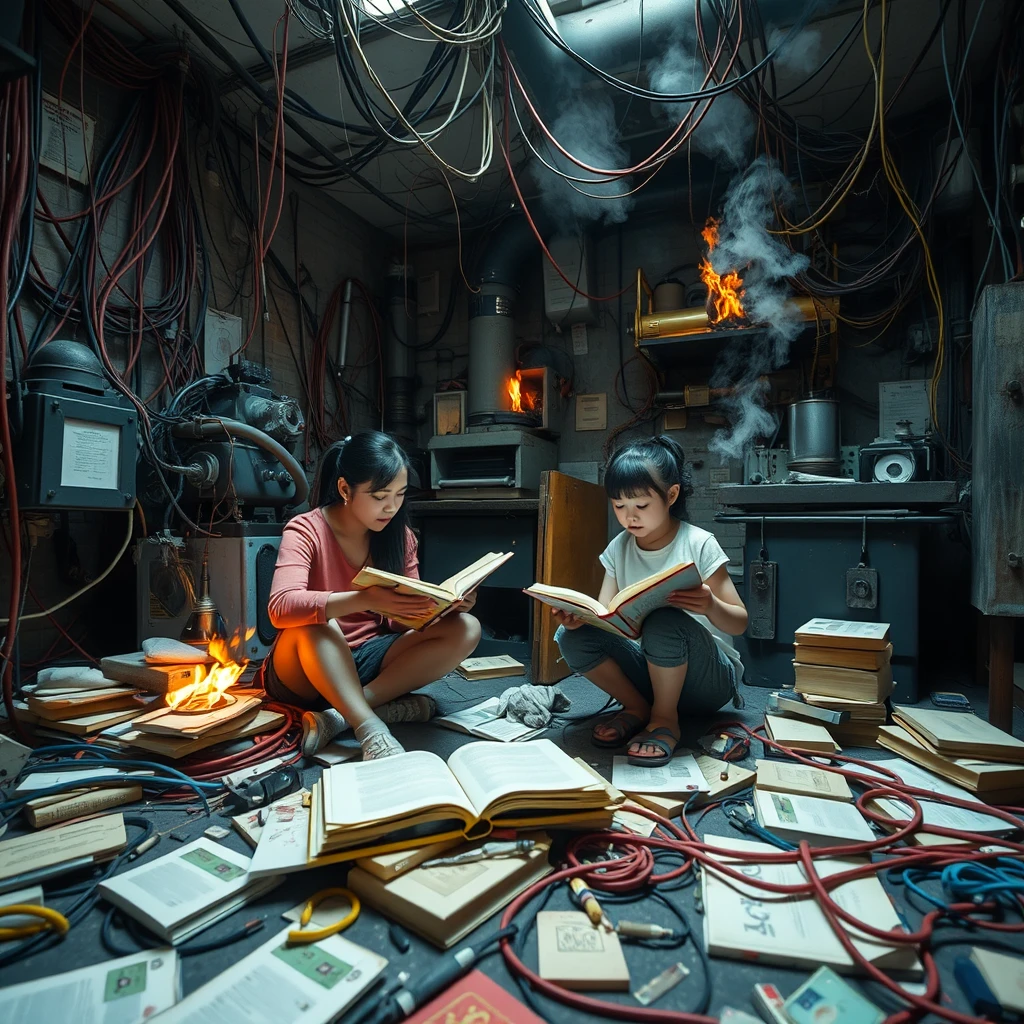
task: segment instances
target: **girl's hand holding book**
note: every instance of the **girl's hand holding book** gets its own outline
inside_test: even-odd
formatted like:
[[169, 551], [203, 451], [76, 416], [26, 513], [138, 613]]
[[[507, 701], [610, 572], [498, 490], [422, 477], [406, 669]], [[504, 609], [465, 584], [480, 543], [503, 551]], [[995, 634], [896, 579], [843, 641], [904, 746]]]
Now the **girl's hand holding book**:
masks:
[[668, 597], [668, 604], [692, 612], [707, 616], [714, 606], [714, 595], [710, 587], [706, 583], [700, 586], [689, 590], [673, 591]]
[[367, 608], [389, 618], [420, 618], [432, 614], [438, 607], [437, 602], [430, 598], [422, 595], [402, 594], [391, 588], [380, 586], [371, 586], [364, 591]]
[[552, 614], [556, 620], [567, 630], [574, 630], [585, 624], [584, 620], [580, 619], [576, 615], [562, 611], [562, 609], [552, 608]]

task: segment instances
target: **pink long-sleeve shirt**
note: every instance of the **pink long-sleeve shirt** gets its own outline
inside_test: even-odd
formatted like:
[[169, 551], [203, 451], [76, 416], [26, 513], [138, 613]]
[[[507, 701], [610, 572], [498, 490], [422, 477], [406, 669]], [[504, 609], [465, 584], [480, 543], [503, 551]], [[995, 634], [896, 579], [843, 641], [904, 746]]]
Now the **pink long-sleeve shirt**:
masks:
[[[276, 629], [327, 623], [326, 607], [331, 594], [353, 591], [352, 581], [359, 570], [348, 562], [320, 507], [292, 518], [284, 528], [269, 599], [269, 618]], [[353, 649], [373, 637], [390, 631], [386, 620], [380, 615], [367, 611], [346, 616], [338, 620], [346, 640]], [[411, 530], [407, 530], [404, 575], [419, 578], [417, 543]]]

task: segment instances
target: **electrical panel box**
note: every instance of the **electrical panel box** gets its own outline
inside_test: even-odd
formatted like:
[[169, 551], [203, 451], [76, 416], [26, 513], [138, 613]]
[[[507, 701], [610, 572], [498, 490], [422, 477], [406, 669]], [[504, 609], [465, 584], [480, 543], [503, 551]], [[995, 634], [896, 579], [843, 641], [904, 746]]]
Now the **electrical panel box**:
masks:
[[101, 509], [132, 508], [136, 497], [137, 429], [134, 408], [117, 394], [96, 395], [61, 388], [53, 381], [47, 388], [24, 394], [22, 401], [22, 432], [15, 449], [19, 504], [26, 509]]
[[984, 289], [973, 326], [973, 387], [972, 572], [972, 604], [985, 615], [1024, 617], [1024, 283], [993, 285]]
[[545, 315], [557, 327], [569, 327], [578, 323], [594, 324], [598, 321], [596, 305], [592, 300], [585, 298], [585, 294], [593, 294], [593, 275], [589, 249], [584, 236], [557, 236], [548, 243], [548, 249], [564, 275], [572, 284], [566, 282], [547, 258], [543, 255]]

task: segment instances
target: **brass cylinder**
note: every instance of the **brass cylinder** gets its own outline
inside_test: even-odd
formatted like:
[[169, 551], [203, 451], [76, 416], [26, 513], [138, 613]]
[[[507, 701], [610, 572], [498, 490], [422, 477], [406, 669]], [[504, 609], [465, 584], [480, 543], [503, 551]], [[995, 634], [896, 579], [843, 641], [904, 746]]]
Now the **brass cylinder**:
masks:
[[[637, 318], [637, 338], [639, 342], [661, 338], [677, 337], [713, 329], [705, 307], [690, 307], [690, 308], [642, 314]], [[795, 304], [804, 320], [810, 322], [819, 319], [833, 328], [839, 302], [832, 298], [816, 300], [807, 296], [795, 296], [790, 300]], [[731, 324], [732, 329], [743, 329], [735, 324]], [[742, 326], [757, 326], [751, 322]]]
[[639, 341], [667, 337], [673, 337], [709, 329], [708, 315], [705, 307], [693, 307], [685, 309], [651, 313], [639, 316]]

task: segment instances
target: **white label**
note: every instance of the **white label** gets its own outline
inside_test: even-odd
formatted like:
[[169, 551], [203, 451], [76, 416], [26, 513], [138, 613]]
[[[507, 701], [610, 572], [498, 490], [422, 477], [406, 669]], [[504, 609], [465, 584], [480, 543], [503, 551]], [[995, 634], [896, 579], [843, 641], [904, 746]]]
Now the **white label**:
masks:
[[240, 317], [209, 309], [206, 314], [204, 332], [204, 361], [207, 374], [221, 373], [230, 364], [232, 352], [240, 350], [242, 338]]
[[909, 433], [915, 436], [922, 436], [931, 427], [927, 380], [909, 380], [905, 381], [879, 383], [879, 438], [893, 440], [897, 435], [897, 426], [900, 421], [909, 421]]
[[64, 426], [61, 478], [61, 486], [117, 490], [118, 486], [118, 476], [121, 427], [113, 425], [99, 424], [81, 420], [67, 419]]
[[730, 479], [730, 470], [726, 467], [721, 468], [713, 468], [709, 470], [709, 483], [713, 485], [728, 484]]
[[573, 325], [571, 329], [573, 353], [575, 355], [584, 355], [588, 354], [588, 341], [587, 326], [581, 323]]
[[597, 430], [607, 430], [607, 396], [605, 392], [597, 394], [581, 394], [576, 396], [575, 417], [576, 431]]
[[43, 93], [43, 108], [42, 145], [40, 159], [41, 164], [76, 181], [87, 183], [89, 179], [88, 169], [95, 128], [95, 120], [74, 107], [58, 102], [56, 97]]

